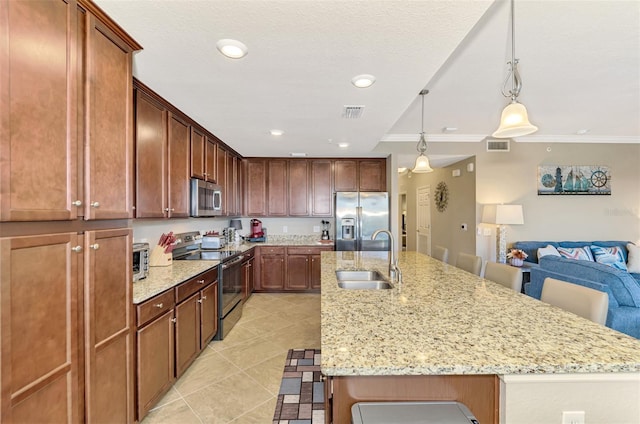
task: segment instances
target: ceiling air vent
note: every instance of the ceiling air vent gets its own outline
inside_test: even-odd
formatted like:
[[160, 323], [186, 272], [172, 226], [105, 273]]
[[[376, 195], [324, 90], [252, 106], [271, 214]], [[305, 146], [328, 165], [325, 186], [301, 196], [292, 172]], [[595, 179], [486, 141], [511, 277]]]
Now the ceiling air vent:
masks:
[[345, 105], [343, 109], [342, 117], [348, 119], [357, 119], [361, 117], [365, 106], [363, 105]]
[[501, 139], [486, 137], [486, 152], [510, 152], [510, 145], [511, 139]]

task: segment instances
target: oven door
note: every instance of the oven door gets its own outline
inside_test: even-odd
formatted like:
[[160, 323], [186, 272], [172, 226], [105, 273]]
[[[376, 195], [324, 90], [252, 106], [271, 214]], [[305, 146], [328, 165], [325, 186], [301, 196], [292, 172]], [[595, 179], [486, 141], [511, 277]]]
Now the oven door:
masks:
[[243, 254], [237, 257], [228, 261], [223, 262], [221, 266], [222, 270], [221, 299], [222, 308], [221, 309], [221, 317], [223, 318], [228, 315], [231, 310], [242, 300], [242, 294], [241, 263], [243, 258]]

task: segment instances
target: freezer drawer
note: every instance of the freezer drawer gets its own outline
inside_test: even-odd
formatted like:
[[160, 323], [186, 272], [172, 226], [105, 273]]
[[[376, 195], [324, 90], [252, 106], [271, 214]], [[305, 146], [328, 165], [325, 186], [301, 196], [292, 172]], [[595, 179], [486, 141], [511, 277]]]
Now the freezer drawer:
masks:
[[352, 424], [418, 424], [479, 424], [474, 416], [464, 404], [453, 401], [426, 401], [424, 402], [360, 402], [353, 405], [351, 409], [352, 413]]

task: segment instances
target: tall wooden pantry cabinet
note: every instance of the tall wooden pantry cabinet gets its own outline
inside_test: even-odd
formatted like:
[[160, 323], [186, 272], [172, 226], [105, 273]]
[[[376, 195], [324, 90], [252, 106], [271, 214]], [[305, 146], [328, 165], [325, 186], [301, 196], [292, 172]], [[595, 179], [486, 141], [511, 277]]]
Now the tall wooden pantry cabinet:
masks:
[[133, 422], [133, 383], [132, 250], [133, 180], [132, 52], [141, 48], [133, 39], [89, 0], [1, 0], [0, 5], [0, 421], [4, 423], [124, 423]]

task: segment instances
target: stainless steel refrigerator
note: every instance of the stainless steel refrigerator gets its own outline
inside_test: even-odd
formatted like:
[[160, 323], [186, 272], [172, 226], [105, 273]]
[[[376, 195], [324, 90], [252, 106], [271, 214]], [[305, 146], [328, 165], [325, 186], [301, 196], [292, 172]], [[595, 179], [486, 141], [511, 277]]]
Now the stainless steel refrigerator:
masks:
[[389, 230], [389, 200], [387, 192], [336, 192], [335, 207], [336, 220], [335, 225], [335, 251], [382, 251], [389, 250], [390, 242], [386, 234], [380, 234], [376, 240], [371, 240], [372, 234], [379, 229]]

